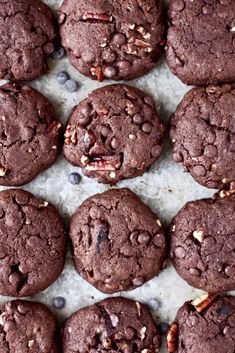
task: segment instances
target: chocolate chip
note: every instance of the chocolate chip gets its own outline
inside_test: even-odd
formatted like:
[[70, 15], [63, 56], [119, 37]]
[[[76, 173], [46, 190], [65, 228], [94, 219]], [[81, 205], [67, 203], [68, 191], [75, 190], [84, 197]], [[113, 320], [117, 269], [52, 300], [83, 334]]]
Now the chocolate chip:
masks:
[[140, 125], [143, 121], [143, 116], [139, 113], [138, 113], [134, 115], [133, 118], [133, 122], [138, 125]]
[[118, 138], [113, 137], [115, 138], [112, 138], [111, 142], [111, 146], [113, 149], [117, 149], [119, 145], [119, 143], [117, 139]]
[[131, 63], [129, 61], [123, 60], [124, 61], [119, 61], [118, 64], [119, 69], [123, 71], [128, 72], [131, 70]]
[[164, 323], [160, 323], [159, 326], [160, 331], [162, 335], [166, 335], [169, 330], [170, 326], [169, 324], [162, 322]]
[[131, 242], [135, 242], [139, 234], [139, 232], [137, 231], [133, 231], [130, 235], [130, 240]]
[[200, 275], [200, 271], [198, 269], [194, 268], [190, 268], [189, 271], [189, 272], [192, 276], [199, 277]]
[[143, 244], [148, 244], [150, 240], [150, 235], [146, 232], [142, 232], [144, 233], [140, 233], [138, 237], [138, 243]]
[[51, 57], [55, 60], [59, 60], [63, 58], [65, 54], [65, 51], [63, 47], [59, 46], [55, 46], [54, 49], [53, 54], [52, 52]]
[[102, 54], [102, 56], [105, 62], [107, 63], [111, 63], [115, 61], [116, 60], [116, 56], [114, 52], [109, 48], [108, 48], [104, 50]]
[[206, 169], [201, 165], [196, 165], [198, 166], [194, 166], [193, 171], [193, 173], [197, 176], [204, 176], [206, 173]]
[[91, 114], [92, 110], [91, 106], [89, 104], [85, 104], [80, 110], [80, 113], [83, 114], [81, 115], [86, 117], [89, 116]]
[[159, 301], [157, 299], [153, 298], [149, 299], [147, 302], [147, 306], [148, 306], [150, 310], [155, 311], [159, 309], [160, 305]]
[[109, 227], [107, 223], [105, 222], [100, 222], [100, 223], [98, 227], [98, 231], [96, 235], [96, 249], [97, 253], [100, 253], [101, 251], [101, 246], [102, 242], [107, 241], [108, 241]]
[[74, 185], [76, 185], [80, 183], [81, 179], [81, 177], [79, 173], [75, 172], [74, 172], [70, 174], [69, 177], [69, 182]]
[[152, 125], [149, 123], [144, 123], [142, 126], [142, 131], [146, 133], [150, 133], [152, 130]]
[[211, 158], [216, 156], [218, 152], [217, 147], [213, 145], [207, 145], [204, 150], [204, 155]]
[[159, 157], [162, 151], [162, 146], [156, 145], [151, 149], [151, 153], [152, 157], [156, 158]]
[[182, 0], [175, 0], [172, 4], [173, 10], [176, 11], [182, 11], [184, 9], [185, 5], [184, 1]]
[[125, 35], [121, 33], [116, 33], [118, 34], [115, 34], [112, 40], [113, 43], [119, 46], [123, 45], [126, 41], [126, 39]]
[[175, 256], [179, 258], [184, 258], [186, 253], [185, 249], [181, 247], [177, 247], [175, 250]]
[[159, 233], [160, 234], [155, 235], [153, 241], [155, 245], [155, 246], [160, 247], [164, 244], [165, 240], [163, 234]]
[[61, 297], [55, 297], [54, 299], [53, 297], [52, 304], [53, 302], [53, 307], [56, 309], [63, 309], [65, 305], [65, 298]]
[[106, 66], [108, 67], [105, 67], [103, 72], [105, 77], [107, 78], [111, 78], [115, 76], [117, 72], [115, 68], [110, 66]]
[[141, 286], [144, 282], [144, 278], [140, 276], [139, 276], [135, 278], [134, 277], [133, 282], [134, 286]]
[[202, 12], [204, 15], [211, 15], [213, 12], [213, 7], [209, 5], [205, 5], [204, 7], [203, 5]]
[[77, 82], [71, 79], [67, 80], [65, 83], [65, 87], [67, 90], [67, 91], [71, 92], [71, 93], [76, 91], [78, 86], [77, 87]]
[[56, 77], [57, 81], [61, 84], [65, 84], [66, 81], [69, 80], [69, 76], [67, 72], [66, 71], [62, 71], [58, 73]]
[[102, 126], [101, 130], [101, 134], [105, 137], [108, 137], [109, 133], [110, 135], [111, 129], [110, 128], [106, 126]]

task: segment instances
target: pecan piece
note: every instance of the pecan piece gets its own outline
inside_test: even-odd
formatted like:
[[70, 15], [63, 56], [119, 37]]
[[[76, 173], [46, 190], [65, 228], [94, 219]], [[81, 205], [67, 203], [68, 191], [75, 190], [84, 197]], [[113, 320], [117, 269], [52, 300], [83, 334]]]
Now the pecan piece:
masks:
[[178, 325], [177, 323], [173, 323], [170, 328], [167, 334], [167, 349], [169, 353], [173, 353], [177, 351], [178, 345]]
[[62, 124], [56, 121], [54, 121], [46, 128], [46, 132], [49, 133], [53, 131], [54, 132], [56, 132], [61, 128]]
[[103, 71], [101, 67], [94, 67], [90, 69], [92, 76], [96, 76], [98, 80], [99, 82], [100, 80], [100, 82], [104, 80], [104, 76]]
[[7, 171], [7, 169], [3, 166], [0, 165], [0, 177], [6, 176], [5, 175]]
[[98, 156], [94, 156], [96, 157], [92, 157], [88, 163], [86, 164], [85, 169], [88, 171], [114, 171], [120, 168], [121, 164], [121, 162], [120, 157], [110, 156], [104, 156], [100, 157]]
[[100, 13], [97, 13], [87, 12], [83, 14], [82, 18], [84, 21], [89, 20], [95, 20], [108, 22], [112, 22], [113, 18], [113, 17], [114, 16], [110, 15], [103, 13], [104, 14]]
[[148, 43], [139, 39], [135, 39], [134, 42], [135, 46], [141, 47], [144, 48], [151, 48], [151, 44]]
[[208, 308], [216, 298], [217, 296], [218, 295], [211, 293], [213, 294], [206, 293], [205, 294], [191, 302], [191, 303], [199, 313], [200, 313]]
[[73, 144], [77, 144], [77, 132], [75, 128], [72, 132], [71, 127], [71, 125], [68, 125], [64, 134], [65, 140], [65, 144], [69, 145], [72, 141]]

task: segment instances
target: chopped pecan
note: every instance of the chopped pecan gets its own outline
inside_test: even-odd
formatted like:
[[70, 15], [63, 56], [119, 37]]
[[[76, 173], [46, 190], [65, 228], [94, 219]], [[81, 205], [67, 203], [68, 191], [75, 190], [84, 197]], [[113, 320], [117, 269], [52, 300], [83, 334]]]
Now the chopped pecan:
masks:
[[217, 296], [216, 294], [210, 293], [212, 294], [206, 293], [205, 294], [191, 302], [191, 303], [199, 313], [200, 313], [208, 308], [216, 298]]
[[146, 48], [151, 48], [151, 44], [148, 43], [139, 39], [135, 39], [134, 42], [135, 45], [139, 47]]
[[83, 14], [82, 19], [86, 21], [87, 20], [95, 20], [99, 21], [112, 22], [113, 18], [113, 17], [114, 16], [110, 15], [103, 13], [104, 14], [100, 13], [97, 13], [87, 12]]
[[38, 208], [41, 209], [39, 208], [44, 208], [48, 206], [49, 203], [47, 201], [43, 200], [42, 199], [39, 203]]
[[72, 141], [73, 144], [77, 144], [77, 133], [76, 129], [71, 130], [71, 125], [68, 125], [67, 127], [64, 135], [65, 139], [65, 144], [69, 145]]
[[5, 175], [7, 171], [7, 169], [3, 166], [0, 165], [0, 177], [6, 176]]
[[229, 196], [235, 193], [235, 189], [232, 189], [228, 190], [224, 190], [220, 191], [219, 196], [222, 198]]
[[100, 80], [100, 82], [104, 80], [104, 76], [103, 71], [101, 67], [94, 67], [90, 69], [92, 76], [96, 76], [98, 80], [99, 82]]
[[202, 242], [204, 238], [204, 234], [203, 230], [199, 230], [201, 229], [193, 231], [193, 237], [199, 241], [200, 243]]
[[177, 323], [173, 323], [170, 328], [167, 335], [167, 349], [169, 353], [173, 353], [177, 351], [178, 345], [178, 325]]
[[120, 168], [121, 164], [121, 162], [120, 157], [116, 156], [106, 156], [98, 157], [100, 156], [96, 156], [89, 159], [91, 160], [86, 164], [85, 169], [89, 171], [114, 171]]
[[53, 131], [57, 132], [57, 131], [61, 128], [62, 124], [56, 121], [54, 121], [46, 128], [46, 132], [49, 133]]

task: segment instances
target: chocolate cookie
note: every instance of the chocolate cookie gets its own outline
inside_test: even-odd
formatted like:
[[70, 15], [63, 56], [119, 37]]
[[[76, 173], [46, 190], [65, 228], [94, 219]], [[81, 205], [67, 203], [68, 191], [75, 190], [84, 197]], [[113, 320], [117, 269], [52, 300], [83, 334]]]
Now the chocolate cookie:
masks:
[[56, 341], [57, 322], [52, 313], [43, 305], [39, 303], [17, 300], [0, 305], [0, 349], [1, 353], [58, 353], [58, 349]]
[[59, 154], [61, 142], [60, 137], [62, 125], [56, 120], [54, 109], [47, 99], [29, 86], [9, 84], [0, 87], [0, 185], [17, 186], [28, 183], [40, 173], [53, 164]]
[[128, 189], [112, 189], [100, 194], [98, 194], [87, 199], [77, 210], [71, 219], [70, 234], [73, 244], [73, 250], [75, 266], [80, 275], [99, 290], [105, 293], [112, 293], [127, 290], [131, 290], [143, 284], [158, 274], [164, 266], [163, 262], [166, 256], [166, 250], [165, 239], [161, 223], [155, 214], [144, 204], [140, 200], [135, 194]]
[[39, 0], [0, 0], [0, 79], [5, 79], [14, 81], [31, 80], [39, 76], [45, 71], [46, 65], [45, 61], [46, 55], [52, 53], [54, 49], [53, 42], [56, 35], [54, 27], [53, 18], [50, 9]]
[[235, 255], [234, 251], [235, 247], [235, 190], [230, 192], [222, 191], [212, 199], [205, 199], [189, 202], [184, 206], [172, 221], [171, 228], [171, 258], [178, 274], [192, 286], [211, 292], [218, 292], [222, 291], [235, 290]]
[[143, 92], [136, 88], [124, 85], [111, 85], [95, 90], [83, 101], [75, 108], [68, 122], [65, 134], [64, 152], [65, 156], [72, 164], [77, 165], [83, 168], [83, 173], [90, 177], [96, 177], [99, 182], [113, 184], [122, 179], [132, 178], [141, 175], [157, 160], [161, 153], [162, 149], [162, 141], [164, 130], [163, 122], [159, 118], [156, 112], [153, 100]]
[[38, 200], [31, 194], [25, 191], [19, 189], [15, 190], [0, 191], [0, 294], [5, 295], [19, 297], [29, 296], [39, 292], [45, 289], [58, 278], [64, 268], [66, 238], [65, 227], [55, 207], [46, 201]]
[[235, 68], [234, 64], [235, 56], [235, 4], [234, 0], [190, 0], [171, 0], [169, 6], [168, 14], [169, 22], [169, 28], [167, 37], [166, 56], [168, 64], [173, 74], [177, 75], [184, 83], [194, 85], [204, 85], [212, 83], [225, 82], [231, 82], [235, 81]]
[[72, 315], [66, 322], [64, 327], [62, 336], [63, 340], [63, 353], [102, 352], [118, 352], [122, 353], [131, 352], [140, 353], [155, 352], [159, 352], [161, 342], [159, 331], [151, 314], [143, 304], [124, 298], [117, 297], [107, 299], [88, 307], [79, 310]]
[[64, 0], [59, 12], [58, 18], [62, 43], [68, 54], [70, 61], [80, 72], [89, 77], [101, 81], [105, 78], [114, 80], [131, 79], [141, 76], [153, 68], [164, 44], [163, 36], [164, 34], [164, 27], [162, 17], [162, 6], [160, 0], [147, 0], [143, 1], [133, 0], [125, 0], [121, 2], [118, 0], [103, 0], [99, 1], [93, 0]]
[[187, 93], [178, 107], [170, 122], [170, 136], [174, 149], [173, 159], [177, 162], [182, 163], [186, 171], [190, 172], [194, 179], [202, 185], [211, 188], [221, 188], [232, 183], [235, 179], [235, 120], [234, 116], [235, 106], [235, 89], [228, 85], [220, 86], [209, 86], [205, 88], [195, 88]]
[[167, 339], [168, 352], [173, 353], [234, 353], [235, 347], [234, 337], [235, 335], [235, 297], [230, 296], [218, 297], [217, 298], [213, 295], [204, 294], [205, 295], [191, 302], [186, 302], [178, 311], [175, 321], [168, 332]]

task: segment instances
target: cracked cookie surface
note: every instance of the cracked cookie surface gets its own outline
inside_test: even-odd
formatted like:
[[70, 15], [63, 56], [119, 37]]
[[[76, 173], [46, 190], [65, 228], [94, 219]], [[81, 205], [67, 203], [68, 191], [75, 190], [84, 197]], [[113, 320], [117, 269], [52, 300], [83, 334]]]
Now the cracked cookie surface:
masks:
[[40, 173], [53, 164], [60, 152], [61, 144], [60, 138], [62, 125], [56, 120], [54, 109], [47, 99], [29, 86], [16, 84], [7, 84], [0, 87], [0, 185], [17, 186], [28, 183]]
[[219, 297], [204, 310], [199, 313], [192, 304], [192, 302], [186, 302], [178, 311], [175, 321], [178, 329], [178, 333], [175, 338], [175, 349], [171, 350], [172, 353], [234, 353], [235, 347], [235, 298], [231, 296], [222, 296], [224, 297]]
[[162, 6], [160, 0], [125, 0], [120, 3], [120, 1], [103, 0], [99, 1], [91, 0], [64, 0], [62, 5], [58, 14], [58, 20], [60, 24], [60, 32], [62, 40], [62, 44], [67, 51], [70, 61], [80, 72], [89, 77], [101, 81], [105, 78], [115, 80], [128, 79], [132, 79], [142, 75], [153, 68], [164, 44], [163, 36], [164, 34], [164, 27], [162, 17]]
[[54, 206], [45, 201], [41, 201], [28, 192], [18, 189], [16, 190], [13, 189], [0, 192], [0, 295], [5, 295], [19, 297], [29, 296], [39, 292], [45, 289], [58, 278], [64, 267], [65, 255], [66, 236], [65, 227], [57, 211]]
[[159, 331], [150, 312], [143, 304], [124, 298], [117, 297], [107, 299], [85, 308], [79, 310], [72, 315], [66, 322], [62, 333], [63, 341], [63, 353], [102, 352], [116, 352], [157, 353], [160, 349], [160, 336]]
[[195, 85], [204, 85], [212, 83], [225, 82], [233, 82], [235, 79], [235, 69], [234, 65], [235, 55], [235, 4], [234, 0], [197, 0], [193, 1], [187, 0], [171, 0], [168, 11], [169, 27], [167, 38], [166, 53], [167, 62], [172, 72], [186, 84]]
[[5, 79], [15, 81], [33, 80], [44, 72], [46, 67], [46, 55], [52, 53], [54, 49], [53, 42], [56, 35], [53, 22], [53, 18], [50, 9], [39, 0], [0, 0], [0, 30], [1, 34], [0, 39], [0, 79]]
[[56, 342], [57, 321], [51, 312], [43, 305], [39, 303], [20, 300], [17, 300], [9, 302], [0, 305], [0, 349], [1, 353], [58, 353], [58, 348]]
[[73, 244], [73, 251], [75, 266], [79, 274], [95, 287], [101, 291], [107, 293], [112, 293], [124, 290], [131, 290], [143, 284], [155, 276], [161, 271], [166, 255], [166, 247], [164, 234], [161, 223], [155, 214], [144, 204], [140, 200], [134, 193], [127, 189], [113, 189], [89, 198], [77, 209], [71, 220], [70, 229], [70, 234]]
[[171, 258], [174, 266], [179, 275], [191, 285], [209, 292], [215, 292], [235, 290], [235, 196], [234, 192], [227, 192], [228, 196], [222, 190], [219, 194], [215, 195], [213, 199], [204, 199], [190, 202], [185, 205], [175, 217], [172, 221], [170, 230], [171, 242]]
[[235, 104], [235, 89], [231, 86], [227, 84], [220, 86], [209, 86], [205, 88], [194, 88], [187, 93], [173, 115], [170, 122], [170, 138], [174, 148], [173, 157], [175, 161], [184, 165], [185, 171], [189, 172], [197, 182], [206, 187], [213, 188], [222, 188], [231, 184], [235, 181], [235, 120], [234, 116]]
[[159, 157], [162, 151], [164, 128], [163, 123], [158, 116], [152, 98], [136, 88], [124, 85], [110, 85], [94, 91], [74, 109], [68, 122], [65, 134], [64, 145], [64, 155], [72, 164], [80, 166], [83, 170], [84, 174], [90, 177], [96, 177], [99, 182], [113, 184], [121, 180], [135, 177], [143, 174]]

